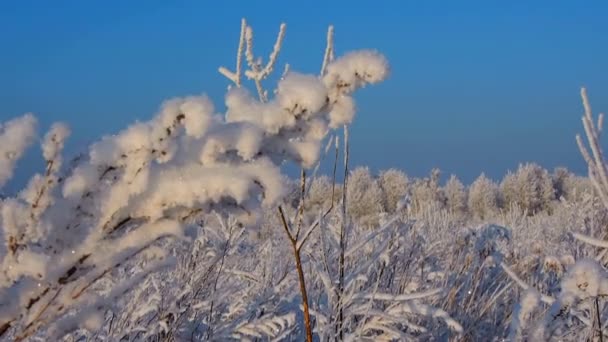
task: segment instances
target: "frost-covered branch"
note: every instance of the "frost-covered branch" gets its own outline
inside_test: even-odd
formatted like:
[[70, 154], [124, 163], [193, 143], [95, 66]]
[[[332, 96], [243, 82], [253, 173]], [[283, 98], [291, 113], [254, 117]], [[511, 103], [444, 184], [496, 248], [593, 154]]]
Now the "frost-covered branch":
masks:
[[29, 113], [9, 121], [4, 124], [0, 123], [0, 188], [6, 184], [6, 182], [12, 178], [14, 169], [17, 161], [22, 157], [27, 147], [32, 144], [36, 136], [36, 130], [37, 120], [33, 115]]
[[581, 89], [581, 94], [584, 110], [584, 114], [582, 118], [583, 125], [591, 154], [580, 135], [576, 136], [577, 143], [580, 151], [587, 164], [590, 178], [605, 207], [608, 208], [608, 170], [602, 148], [600, 143], [603, 121], [603, 114], [600, 114], [596, 124], [594, 121], [593, 115], [585, 87]]
[[[512, 269], [505, 264], [501, 262], [500, 265], [507, 274], [525, 291], [529, 290], [531, 287], [527, 284], [520, 278], [517, 275]], [[551, 304], [556, 300], [550, 296], [540, 294], [540, 298], [544, 303], [549, 304]]]
[[219, 67], [218, 71], [223, 75], [233, 82], [237, 87], [241, 87], [241, 82], [243, 49], [245, 41], [245, 33], [247, 28], [247, 24], [244, 18], [241, 21], [241, 28], [238, 47], [237, 51], [236, 62], [236, 71], [234, 72], [229, 71], [226, 67]]
[[325, 75], [327, 65], [334, 59], [334, 29], [333, 25], [328, 26], [327, 36], [327, 40], [326, 47], [321, 68], [320, 75], [323, 76]]
[[261, 81], [269, 76], [272, 72], [282, 45], [283, 39], [285, 34], [286, 24], [282, 23], [279, 28], [279, 32], [276, 39], [273, 49], [269, 56], [268, 62], [262, 68], [262, 63], [261, 59], [256, 59], [253, 50], [253, 29], [249, 26], [246, 27], [245, 32], [245, 41], [246, 47], [245, 54], [249, 69], [245, 71], [245, 75], [250, 79], [254, 80], [260, 101], [265, 102], [268, 100], [266, 92], [261, 85]]
[[573, 233], [573, 236], [577, 239], [583, 242], [596, 247], [604, 248], [608, 248], [608, 242], [606, 241], [594, 238], [578, 233]]

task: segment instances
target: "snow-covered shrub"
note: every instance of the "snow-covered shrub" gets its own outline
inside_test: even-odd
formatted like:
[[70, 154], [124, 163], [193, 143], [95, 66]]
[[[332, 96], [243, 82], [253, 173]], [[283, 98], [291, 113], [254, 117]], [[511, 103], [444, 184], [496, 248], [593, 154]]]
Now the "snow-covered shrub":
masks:
[[380, 187], [382, 191], [384, 200], [384, 209], [389, 213], [393, 213], [397, 210], [398, 204], [407, 194], [409, 189], [410, 181], [405, 173], [396, 169], [389, 169], [381, 172], [378, 178]]
[[488, 178], [483, 173], [469, 186], [468, 201], [468, 207], [471, 214], [478, 218], [482, 219], [487, 218], [497, 212], [499, 204], [499, 189], [497, 184]]
[[430, 176], [421, 179], [417, 179], [412, 185], [411, 190], [413, 211], [418, 212], [428, 205], [438, 208], [445, 208], [445, 195], [440, 185], [440, 170], [435, 168], [431, 172]]
[[566, 188], [566, 183], [570, 178], [574, 176], [567, 168], [563, 167], [556, 167], [551, 175], [551, 176], [556, 199], [561, 199], [559, 198], [568, 196]]
[[[338, 189], [334, 189], [334, 185], [329, 177], [325, 176], [315, 177], [311, 182], [310, 187], [307, 193], [307, 197], [305, 203], [307, 212], [317, 213], [330, 206], [332, 198], [332, 188], [334, 192]], [[333, 195], [337, 198], [336, 194]]]
[[533, 163], [528, 163], [524, 164], [520, 164], [516, 172], [514, 173], [509, 172], [504, 178], [500, 185], [505, 207], [516, 204], [530, 215], [542, 210], [548, 210], [555, 198], [555, 192], [552, 178], [546, 170], [537, 164]]
[[465, 215], [467, 211], [467, 205], [468, 195], [465, 187], [459, 179], [454, 175], [452, 175], [446, 183], [443, 189], [446, 199], [446, 207], [454, 214]]
[[[311, 290], [312, 298], [319, 298], [311, 303], [311, 312], [316, 322], [316, 331], [321, 341], [337, 339], [348, 341], [373, 340], [382, 341], [434, 338], [439, 339], [457, 335], [463, 331], [462, 326], [438, 305], [445, 288], [434, 288], [429, 284], [411, 282], [417, 265], [413, 260], [419, 256], [416, 235], [411, 221], [401, 221], [398, 215], [393, 215], [381, 220], [380, 225], [370, 230], [364, 225], [348, 225], [346, 249], [342, 251], [339, 243], [341, 222], [340, 214], [336, 213], [321, 223], [319, 232], [305, 251], [310, 254], [310, 262], [313, 268]], [[340, 269], [339, 256], [343, 251], [345, 257], [344, 285], [342, 291], [338, 285]]]
[[578, 201], [582, 199], [585, 194], [593, 194], [594, 190], [593, 186], [589, 178], [576, 175], [564, 168], [556, 168], [552, 174], [553, 184], [556, 199], [564, 198], [571, 201]]
[[382, 210], [382, 191], [376, 179], [371, 174], [367, 167], [358, 167], [351, 171], [348, 180], [347, 198], [348, 208], [348, 213], [355, 221], [365, 225], [372, 225], [377, 224], [378, 215]]
[[[154, 248], [170, 239], [190, 241], [192, 237], [186, 234], [200, 217], [213, 211], [232, 216], [245, 225], [259, 221], [262, 209], [277, 205], [287, 193], [280, 167], [284, 162], [293, 162], [306, 169], [314, 166], [319, 158], [321, 141], [332, 128], [351, 123], [355, 110], [352, 93], [363, 86], [381, 81], [388, 75], [386, 58], [374, 51], [356, 51], [339, 58], [324, 60], [322, 76], [287, 72], [278, 83], [272, 99], [259, 83], [271, 73], [286, 29], [283, 24], [268, 63], [264, 65], [252, 53], [253, 30], [243, 22], [235, 72], [219, 70], [236, 84], [225, 94], [226, 113], [219, 115], [210, 99], [204, 95], [181, 97], [166, 101], [152, 120], [136, 123], [114, 135], [105, 137], [90, 147], [88, 153], [66, 177], [60, 177], [61, 151], [68, 130], [62, 126], [53, 126], [43, 141], [43, 155], [47, 163], [45, 173], [34, 176], [26, 188], [16, 196], [4, 199], [1, 204], [2, 235], [5, 241], [0, 269], [0, 336], [11, 336], [17, 340], [28, 338], [43, 329], [57, 338], [80, 327], [94, 329], [104, 323], [104, 314], [122, 296], [132, 290], [152, 273], [179, 261], [164, 249]], [[33, 138], [34, 118], [29, 114], [5, 124], [0, 132], [3, 152], [0, 158], [0, 182], [5, 183], [12, 173], [16, 160]], [[134, 272], [121, 281], [114, 283], [104, 292], [95, 291], [103, 279], [126, 268]], [[258, 94], [254, 97], [241, 83], [241, 61], [244, 54], [248, 65], [245, 75], [254, 81]]]
[[27, 114], [22, 116], [0, 124], [0, 189], [8, 180], [12, 178], [14, 169], [17, 161], [21, 158], [27, 147], [31, 145], [34, 141], [37, 122], [36, 118], [31, 114]]

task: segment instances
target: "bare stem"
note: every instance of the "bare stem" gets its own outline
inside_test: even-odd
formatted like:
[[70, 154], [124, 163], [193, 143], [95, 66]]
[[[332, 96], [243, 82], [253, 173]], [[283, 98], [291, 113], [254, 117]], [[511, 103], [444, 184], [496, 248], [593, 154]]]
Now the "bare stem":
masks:
[[339, 243], [340, 247], [339, 264], [339, 283], [337, 296], [338, 310], [337, 334], [340, 341], [343, 340], [343, 331], [344, 317], [342, 300], [344, 289], [345, 260], [346, 240], [345, 231], [346, 233], [347, 215], [347, 196], [349, 152], [349, 140], [348, 127], [346, 124], [344, 127], [344, 174], [342, 200], [342, 221], [340, 229], [340, 239]]
[[595, 299], [595, 302], [596, 316], [598, 327], [599, 341], [602, 342], [603, 342], [603, 332], [599, 306], [599, 300], [597, 296]]
[[290, 242], [293, 250], [298, 277], [301, 295], [304, 314], [304, 322], [306, 333], [306, 342], [313, 342], [312, 328], [310, 318], [309, 308], [308, 301], [307, 292], [301, 258], [300, 251], [298, 247], [297, 241], [291, 233], [290, 229], [283, 210], [281, 206], [278, 207], [279, 215], [285, 231]]

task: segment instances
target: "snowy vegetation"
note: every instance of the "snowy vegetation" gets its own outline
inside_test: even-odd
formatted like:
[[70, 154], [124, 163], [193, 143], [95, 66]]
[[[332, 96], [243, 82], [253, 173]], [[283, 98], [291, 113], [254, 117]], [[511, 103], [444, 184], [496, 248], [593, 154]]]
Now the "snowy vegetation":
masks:
[[[469, 186], [452, 176], [444, 182], [438, 169], [420, 180], [393, 169], [374, 174], [367, 168], [348, 169], [348, 126], [355, 114], [354, 91], [387, 78], [389, 65], [382, 55], [372, 50], [356, 51], [334, 58], [333, 27], [328, 29], [327, 44], [319, 75], [298, 74], [287, 67], [271, 94], [262, 83], [274, 70], [287, 27], [283, 24], [266, 64], [253, 53], [253, 31], [243, 19], [234, 72], [223, 66], [219, 70], [231, 83], [225, 98], [227, 111], [219, 114], [205, 95], [167, 100], [152, 120], [137, 123], [90, 146], [88, 154], [63, 164], [62, 151], [70, 132], [66, 125], [55, 123], [40, 141], [46, 168], [33, 176], [22, 192], [0, 199], [0, 338], [4, 340], [127, 341], [271, 340], [275, 341], [530, 340], [602, 340], [607, 331], [608, 259], [608, 173], [600, 144], [603, 115], [595, 123], [585, 91], [583, 124], [588, 142], [576, 138], [589, 169], [589, 177], [579, 177], [562, 168], [550, 172], [533, 163], [523, 164], [496, 183], [483, 174]], [[0, 188], [12, 178], [18, 160], [37, 139], [36, 118], [29, 113], [0, 125]], [[289, 180], [280, 169], [289, 162], [303, 168], [299, 180]], [[331, 175], [318, 175], [321, 162], [334, 166]], [[251, 83], [256, 95], [252, 95], [245, 83]]]

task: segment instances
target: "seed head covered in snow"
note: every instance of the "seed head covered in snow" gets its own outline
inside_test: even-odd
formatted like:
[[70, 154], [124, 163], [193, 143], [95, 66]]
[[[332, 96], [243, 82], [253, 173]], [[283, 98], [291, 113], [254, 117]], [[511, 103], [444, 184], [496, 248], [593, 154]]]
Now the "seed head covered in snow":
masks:
[[50, 128], [49, 132], [45, 135], [44, 140], [42, 147], [44, 159], [48, 161], [58, 157], [59, 153], [63, 150], [65, 140], [70, 136], [70, 130], [65, 124], [57, 123]]
[[306, 140], [311, 140], [320, 141], [325, 137], [328, 132], [328, 126], [325, 120], [318, 118], [308, 121], [308, 129], [306, 134], [304, 138]]
[[327, 102], [327, 89], [321, 81], [316, 77], [311, 75], [307, 75], [291, 72], [278, 83], [277, 99], [281, 107], [296, 115], [302, 114], [305, 115], [315, 115]]
[[315, 141], [295, 141], [290, 144], [291, 149], [293, 150], [293, 154], [298, 162], [305, 168], [310, 168], [314, 166], [318, 160], [320, 153], [320, 146], [319, 142]]
[[172, 125], [175, 120], [184, 120], [183, 124], [187, 135], [197, 138], [200, 138], [206, 131], [210, 124], [214, 109], [212, 102], [205, 94], [201, 96], [190, 96], [182, 98], [176, 98], [166, 101], [163, 105], [159, 114], [158, 119], [161, 126], [168, 127]]
[[591, 297], [596, 297], [599, 295], [608, 295], [608, 274], [597, 261], [589, 259], [584, 259], [578, 261], [573, 265], [564, 278], [561, 283], [562, 291], [564, 293], [569, 293], [582, 300]]
[[252, 123], [260, 127], [270, 134], [277, 134], [281, 129], [294, 127], [296, 122], [294, 115], [283, 108], [274, 101], [263, 103], [254, 98], [245, 88], [234, 88], [229, 90], [226, 96], [226, 106], [228, 110], [226, 114], [226, 120], [229, 122], [239, 122], [244, 121]]
[[540, 303], [541, 296], [539, 292], [533, 288], [529, 288], [524, 291], [521, 297], [520, 301], [516, 306], [512, 316], [510, 331], [510, 340], [516, 341], [522, 331], [526, 328], [526, 324], [530, 317], [532, 313]]
[[84, 195], [87, 189], [94, 184], [99, 176], [99, 172], [96, 166], [92, 164], [85, 164], [77, 167], [73, 172], [71, 176], [64, 181], [62, 189], [62, 196], [67, 199], [77, 200]]
[[36, 136], [37, 119], [31, 114], [27, 114], [9, 121], [4, 124], [0, 123], [0, 188], [12, 177], [14, 168], [17, 162], [21, 157], [26, 149], [34, 140]]
[[383, 55], [371, 50], [362, 50], [349, 53], [333, 61], [327, 66], [326, 73], [322, 79], [328, 90], [328, 94], [331, 105], [329, 116], [331, 128], [335, 128], [345, 124], [349, 124], [353, 120], [355, 112], [355, 104], [353, 98], [349, 96], [357, 89], [369, 84], [373, 84], [382, 81], [388, 76], [389, 70], [388, 63]]
[[327, 72], [323, 79], [324, 82], [329, 89], [337, 89], [340, 93], [350, 94], [355, 90], [367, 84], [373, 84], [382, 81], [387, 77], [389, 72], [388, 63], [385, 57], [376, 51], [368, 50], [362, 50], [349, 53], [335, 60], [327, 66]]
[[251, 160], [260, 150], [263, 140], [263, 131], [258, 127], [243, 121], [242, 123], [228, 123], [214, 127], [209, 133], [201, 151], [200, 160], [202, 164], [211, 164], [222, 161], [220, 157], [224, 155], [229, 151], [233, 151], [245, 161]]
[[335, 128], [339, 127], [343, 125], [351, 123], [354, 117], [356, 109], [354, 100], [349, 96], [339, 95], [335, 100], [334, 104], [331, 111], [329, 115], [330, 119], [330, 127]]

